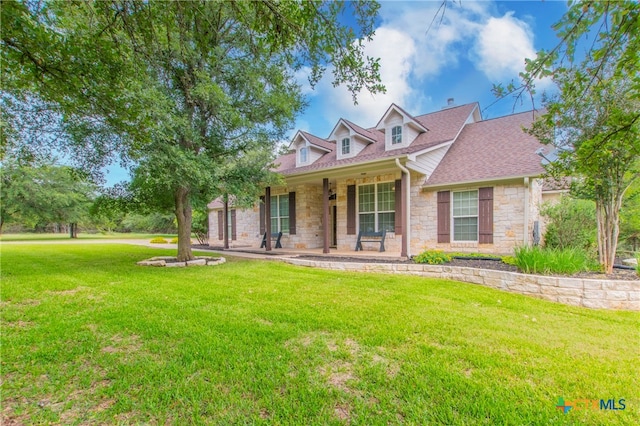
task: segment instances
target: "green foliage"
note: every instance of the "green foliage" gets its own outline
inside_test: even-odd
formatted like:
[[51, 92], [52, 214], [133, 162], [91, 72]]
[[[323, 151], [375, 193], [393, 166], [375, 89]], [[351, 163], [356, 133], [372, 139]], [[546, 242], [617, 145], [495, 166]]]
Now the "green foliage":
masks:
[[193, 222], [192, 229], [197, 239], [199, 244], [204, 245], [208, 245], [208, 209], [198, 209], [193, 212]]
[[51, 161], [40, 164], [20, 164], [12, 158], [6, 158], [0, 166], [0, 173], [2, 181], [0, 188], [0, 231], [5, 223], [19, 223], [28, 228], [33, 229], [37, 226], [43, 226], [49, 224], [64, 224], [80, 222], [87, 219], [91, 200], [94, 196], [95, 186], [84, 178], [78, 171], [70, 167], [57, 165]]
[[502, 258], [501, 256], [501, 261], [506, 264], [510, 265], [517, 266], [517, 259], [513, 256], [503, 256]]
[[621, 207], [620, 216], [620, 237], [622, 249], [633, 252], [640, 251], [640, 180], [636, 180], [627, 191]]
[[175, 216], [168, 214], [152, 213], [144, 215], [140, 214], [130, 213], [123, 218], [118, 230], [122, 232], [134, 232], [167, 233], [175, 233], [176, 231]]
[[430, 264], [434, 265], [446, 263], [451, 261], [451, 255], [445, 253], [441, 250], [426, 250], [413, 257], [414, 262], [424, 264]]
[[[544, 98], [545, 111], [530, 131], [544, 143], [553, 145], [559, 152], [559, 159], [548, 166], [548, 172], [555, 176], [570, 176], [578, 178], [583, 193], [596, 202], [598, 229], [598, 247], [599, 261], [607, 272], [611, 272], [616, 253], [619, 233], [619, 214], [625, 191], [640, 175], [640, 74], [638, 70], [640, 62], [640, 4], [635, 1], [624, 1], [571, 2], [566, 13], [554, 27], [561, 41], [550, 51], [539, 51], [535, 59], [526, 59], [526, 71], [521, 74], [521, 83], [519, 87], [512, 83], [506, 89], [500, 85], [494, 87], [494, 92], [501, 97], [517, 92], [517, 99], [527, 93], [534, 96], [536, 80], [549, 76], [558, 85], [561, 95]], [[576, 52], [580, 52], [581, 60], [576, 60]]]
[[[241, 204], [254, 197], [260, 187], [274, 179], [269, 172], [276, 142], [281, 140], [305, 104], [295, 73], [307, 66], [310, 84], [315, 86], [327, 68], [333, 70], [332, 83], [345, 86], [355, 98], [362, 88], [376, 94], [385, 89], [380, 83], [378, 60], [365, 55], [363, 42], [372, 38], [378, 6], [377, 2], [317, 2], [173, 1], [118, 0], [77, 2], [9, 2], [1, 8], [3, 25], [2, 42], [3, 122], [7, 121], [11, 148], [43, 145], [38, 129], [44, 128], [61, 136], [55, 140], [75, 156], [76, 161], [94, 172], [118, 154], [123, 162], [135, 165], [129, 192], [131, 200], [160, 212], [175, 212], [179, 238], [188, 239], [192, 230], [192, 206], [198, 207], [221, 195], [235, 195]], [[193, 257], [186, 242], [178, 245], [178, 259]], [[345, 24], [344, 13], [354, 18]]]
[[523, 273], [540, 274], [565, 274], [570, 275], [579, 272], [593, 271], [599, 269], [595, 260], [591, 257], [583, 250], [575, 248], [567, 248], [563, 249], [522, 246], [515, 248], [515, 264]]
[[548, 218], [544, 240], [544, 246], [548, 248], [556, 248], [560, 249], [571, 248], [583, 249], [587, 252], [594, 252], [596, 247], [596, 236], [597, 232], [596, 221], [595, 206], [592, 201], [576, 199], [569, 196], [563, 196], [558, 204], [547, 204], [542, 207], [541, 214]]
[[166, 244], [170, 243], [164, 238], [162, 237], [155, 237], [149, 241], [151, 242], [149, 243], [156, 244]]

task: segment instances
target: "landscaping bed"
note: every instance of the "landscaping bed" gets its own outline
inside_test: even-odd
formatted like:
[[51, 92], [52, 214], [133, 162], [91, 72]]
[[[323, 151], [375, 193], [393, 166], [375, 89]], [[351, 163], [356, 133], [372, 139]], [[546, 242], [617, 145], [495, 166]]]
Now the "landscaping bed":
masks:
[[[495, 270], [511, 272], [519, 272], [516, 266], [507, 264], [498, 259], [493, 260], [481, 259], [454, 258], [449, 262], [442, 265]], [[357, 257], [325, 256], [301, 255], [298, 258], [317, 261], [336, 262], [375, 263], [392, 264], [403, 263], [414, 264], [414, 260], [403, 260], [393, 259]], [[607, 274], [596, 272], [581, 272], [570, 275], [570, 277], [581, 278], [624, 280], [639, 280], [640, 278], [634, 269], [614, 268], [613, 274]], [[552, 276], [568, 276], [559, 274], [549, 274]]]

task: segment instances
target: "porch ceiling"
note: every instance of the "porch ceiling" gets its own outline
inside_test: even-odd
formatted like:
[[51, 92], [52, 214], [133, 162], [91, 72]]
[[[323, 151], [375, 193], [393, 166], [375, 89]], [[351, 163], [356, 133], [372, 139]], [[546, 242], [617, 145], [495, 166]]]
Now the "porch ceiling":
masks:
[[333, 179], [354, 178], [359, 178], [365, 176], [399, 172], [400, 170], [395, 163], [395, 157], [390, 159], [358, 165], [352, 165], [345, 167], [325, 169], [299, 174], [288, 174], [284, 176], [288, 184], [311, 183], [321, 183], [323, 178]]

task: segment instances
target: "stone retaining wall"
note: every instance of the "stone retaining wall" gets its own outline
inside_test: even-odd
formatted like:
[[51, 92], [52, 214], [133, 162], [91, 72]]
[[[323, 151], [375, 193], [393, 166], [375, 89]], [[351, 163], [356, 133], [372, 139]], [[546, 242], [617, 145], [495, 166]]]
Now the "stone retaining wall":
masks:
[[521, 294], [570, 305], [592, 308], [640, 311], [640, 280], [630, 281], [571, 278], [533, 275], [501, 271], [442, 265], [396, 264], [346, 262], [329, 262], [292, 258], [286, 258], [282, 261], [296, 265], [314, 267], [333, 270], [375, 272], [406, 274], [434, 278], [448, 279], [477, 284], [497, 289]]

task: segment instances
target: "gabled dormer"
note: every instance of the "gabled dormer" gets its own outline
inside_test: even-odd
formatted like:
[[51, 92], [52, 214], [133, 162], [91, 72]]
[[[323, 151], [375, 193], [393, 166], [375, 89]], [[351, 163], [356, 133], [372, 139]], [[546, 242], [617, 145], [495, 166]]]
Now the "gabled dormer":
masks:
[[375, 142], [375, 135], [368, 131], [344, 119], [340, 119], [327, 139], [336, 144], [336, 158], [339, 160], [353, 157], [363, 150], [367, 145]]
[[416, 119], [401, 108], [394, 104], [392, 104], [383, 116], [377, 125], [375, 129], [385, 133], [385, 151], [408, 147], [413, 142], [418, 135], [429, 130], [419, 122]]
[[293, 138], [291, 143], [288, 148], [296, 151], [296, 167], [302, 167], [312, 164], [323, 155], [332, 151], [332, 144], [329, 142], [302, 131], [298, 131]]

